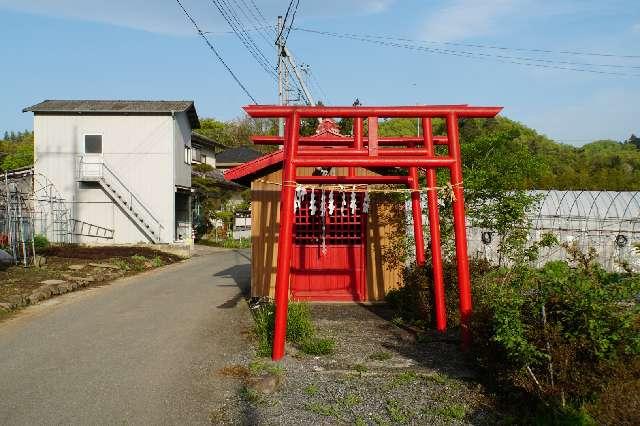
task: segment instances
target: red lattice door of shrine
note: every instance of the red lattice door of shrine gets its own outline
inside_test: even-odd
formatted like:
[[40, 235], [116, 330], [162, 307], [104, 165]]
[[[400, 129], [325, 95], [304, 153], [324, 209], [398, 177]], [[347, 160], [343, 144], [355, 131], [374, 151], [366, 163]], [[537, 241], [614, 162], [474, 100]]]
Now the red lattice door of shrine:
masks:
[[351, 208], [351, 192], [333, 192], [335, 209], [331, 214], [329, 207], [329, 191], [325, 191], [325, 211], [323, 216], [320, 204], [322, 195], [322, 190], [315, 190], [315, 211], [312, 211], [310, 200], [311, 191], [308, 192], [295, 215], [295, 224], [294, 228], [291, 291], [294, 300], [327, 301], [366, 301], [366, 229], [367, 215], [362, 212], [363, 194], [357, 192], [355, 212]]

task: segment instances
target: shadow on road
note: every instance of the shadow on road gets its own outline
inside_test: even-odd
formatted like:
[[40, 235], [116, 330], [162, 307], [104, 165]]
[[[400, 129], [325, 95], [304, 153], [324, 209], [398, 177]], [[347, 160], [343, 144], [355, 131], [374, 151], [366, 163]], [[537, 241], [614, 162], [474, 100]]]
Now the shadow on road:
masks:
[[[235, 284], [239, 289], [239, 293], [232, 298], [217, 306], [218, 308], [227, 309], [236, 307], [239, 301], [244, 298], [248, 298], [250, 293], [251, 271], [251, 265], [248, 263], [231, 266], [233, 267], [222, 270], [214, 274], [214, 277], [221, 278], [230, 278], [234, 280]], [[250, 257], [241, 251], [239, 250], [234, 252], [250, 261]], [[224, 284], [223, 284], [219, 286], [229, 286]]]

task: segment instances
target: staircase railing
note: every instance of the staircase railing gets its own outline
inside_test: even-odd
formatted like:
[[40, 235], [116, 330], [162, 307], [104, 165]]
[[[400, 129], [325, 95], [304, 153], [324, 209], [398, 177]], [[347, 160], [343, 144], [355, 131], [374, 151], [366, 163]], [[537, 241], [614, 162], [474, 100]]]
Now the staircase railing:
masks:
[[156, 232], [155, 238], [160, 241], [161, 232], [164, 228], [161, 223], [151, 212], [136, 193], [106, 164], [102, 158], [90, 159], [80, 156], [77, 168], [77, 178], [84, 180], [95, 181], [103, 181], [106, 185], [117, 186], [113, 191], [122, 197], [123, 202], [131, 212], [144, 212], [150, 221], [149, 226], [153, 225]]

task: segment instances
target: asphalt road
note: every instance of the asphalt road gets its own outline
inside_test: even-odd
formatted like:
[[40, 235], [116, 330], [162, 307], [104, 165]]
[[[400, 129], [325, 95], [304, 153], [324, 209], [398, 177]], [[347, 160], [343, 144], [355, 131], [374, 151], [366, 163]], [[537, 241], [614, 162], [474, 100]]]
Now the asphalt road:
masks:
[[208, 424], [208, 415], [236, 391], [234, 382], [215, 373], [218, 369], [238, 358], [248, 348], [241, 331], [248, 325], [247, 307], [241, 301], [241, 289], [249, 286], [249, 251], [213, 251], [205, 248], [199, 255], [185, 262], [117, 281], [110, 285], [65, 295], [26, 309], [13, 318], [0, 323], [0, 425], [68, 424]]

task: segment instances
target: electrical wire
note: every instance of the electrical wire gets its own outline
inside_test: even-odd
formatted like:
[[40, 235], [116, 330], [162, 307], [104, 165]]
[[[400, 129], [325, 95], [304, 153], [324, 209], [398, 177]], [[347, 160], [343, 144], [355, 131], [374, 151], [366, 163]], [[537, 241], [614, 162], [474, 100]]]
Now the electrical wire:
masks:
[[515, 57], [477, 52], [458, 51], [454, 50], [427, 47], [386, 41], [368, 38], [360, 35], [337, 33], [299, 28], [295, 28], [295, 30], [338, 38], [355, 40], [383, 46], [401, 48], [432, 53], [478, 59], [487, 59], [501, 62], [540, 68], [555, 69], [609, 75], [613, 75], [631, 77], [640, 77], [640, 74], [635, 74], [618, 72], [584, 68], [578, 68], [562, 65], [591, 66], [598, 66], [595, 64], [587, 64], [573, 63], [532, 58]]
[[[387, 35], [357, 34], [351, 34], [349, 35], [371, 38], [375, 38], [393, 40], [414, 43], [442, 44], [446, 45], [487, 49], [511, 51], [518, 51], [549, 54], [558, 54], [584, 56], [610, 57], [614, 58], [631, 59], [640, 59], [640, 55], [624, 55], [611, 53], [597, 52], [562, 50], [557, 51], [537, 48], [521, 48], [479, 44], [464, 43], [456, 42], [437, 41], [423, 40], [404, 38]], [[296, 27], [294, 30], [313, 32], [318, 30], [308, 29]]]
[[254, 21], [258, 25], [254, 27], [262, 29], [257, 32], [270, 47], [272, 42], [269, 38], [269, 33], [264, 30], [263, 22], [261, 23], [251, 8], [250, 9], [245, 0], [240, 0], [242, 5], [236, 0], [232, 0], [232, 2], [250, 24]]
[[[256, 11], [264, 23], [266, 23], [268, 22], [258, 6], [257, 5], [254, 0], [250, 0], [250, 2], [253, 6]], [[275, 36], [276, 34], [276, 32], [274, 28], [270, 26], [269, 27]]]
[[309, 68], [308, 73], [310, 77], [310, 81], [319, 89], [319, 91], [322, 95], [325, 102], [325, 103], [329, 104], [331, 103], [329, 99], [329, 98], [318, 80], [313, 72]]
[[229, 7], [225, 0], [211, 0], [241, 42], [253, 57], [265, 71], [268, 74], [273, 78], [278, 78], [270, 63], [270, 62], [263, 52], [258, 48], [253, 39], [247, 32], [242, 30], [241, 25], [236, 16], [227, 8]]
[[296, 15], [300, 2], [300, 0], [296, 0], [296, 5], [293, 11], [292, 18], [290, 23], [286, 34], [284, 38], [284, 44], [286, 45], [290, 32], [293, 27]]
[[283, 34], [283, 32], [286, 27], [287, 20], [290, 12], [291, 8], [293, 5], [294, 0], [290, 0], [290, 2], [287, 9], [284, 17], [283, 22], [282, 28], [280, 28], [280, 31], [276, 38], [276, 41], [280, 40]]
[[223, 59], [220, 54], [207, 37], [202, 31], [194, 19], [184, 7], [180, 0], [176, 0], [176, 1], [184, 13], [191, 22], [194, 27], [198, 33], [203, 39], [210, 49], [215, 55], [235, 81], [249, 98], [253, 101], [254, 105], [258, 103], [245, 86], [231, 69], [226, 63]]

